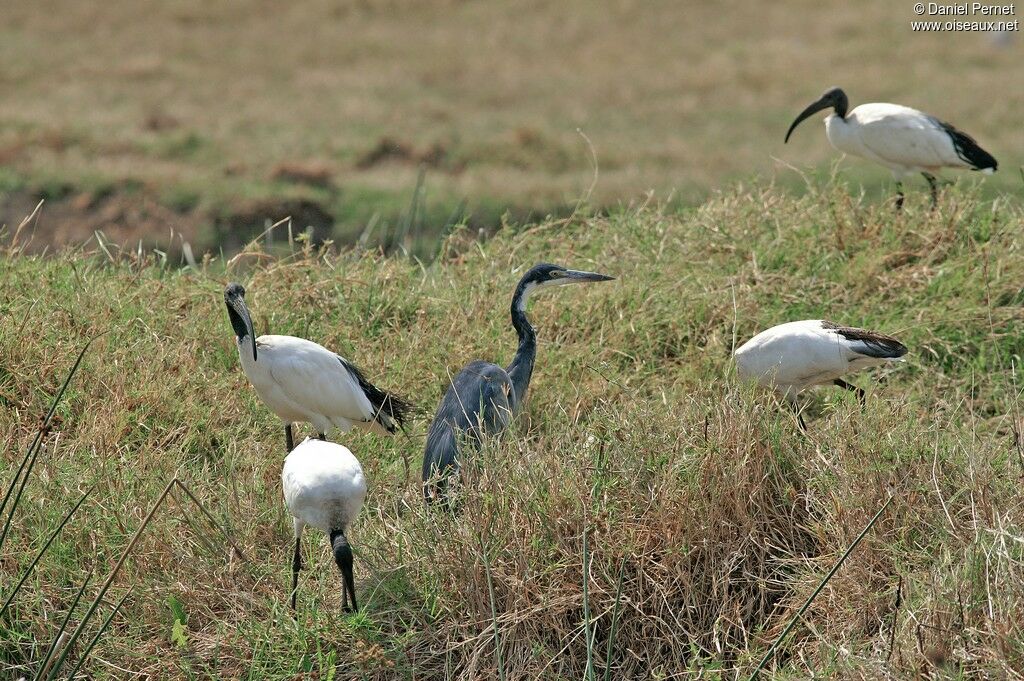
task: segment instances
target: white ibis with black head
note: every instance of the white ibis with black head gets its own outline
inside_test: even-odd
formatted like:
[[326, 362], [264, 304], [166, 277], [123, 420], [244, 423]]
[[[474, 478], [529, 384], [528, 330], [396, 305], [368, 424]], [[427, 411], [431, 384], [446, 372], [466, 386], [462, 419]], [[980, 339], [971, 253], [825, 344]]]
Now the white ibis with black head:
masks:
[[[330, 540], [335, 561], [343, 576], [342, 610], [348, 612], [358, 610], [354, 580], [352, 550], [346, 532], [360, 512], [367, 490], [367, 485], [360, 463], [347, 448], [338, 444], [308, 438], [289, 453], [285, 460], [282, 471], [282, 486], [286, 505], [294, 521], [294, 551], [292, 565], [291, 608], [295, 610], [298, 574], [302, 568], [301, 551], [301, 533], [307, 524], [322, 530]], [[351, 597], [351, 610], [347, 604]]]
[[781, 324], [760, 332], [737, 349], [734, 354], [739, 377], [772, 389], [789, 403], [796, 413], [801, 430], [807, 429], [797, 404], [797, 396], [806, 389], [818, 385], [831, 384], [855, 392], [863, 407], [865, 400], [864, 390], [846, 382], [841, 377], [849, 373], [901, 359], [909, 349], [895, 338], [874, 331], [842, 326], [823, 320], [806, 320]]
[[231, 324], [235, 332], [241, 365], [262, 401], [281, 419], [284, 425], [287, 451], [291, 451], [294, 445], [292, 424], [296, 422], [311, 422], [322, 440], [333, 426], [345, 432], [356, 426], [384, 434], [393, 434], [404, 425], [413, 407], [401, 398], [370, 383], [359, 368], [341, 356], [312, 341], [291, 336], [265, 335], [255, 338], [251, 318], [244, 300], [245, 289], [236, 282], [226, 286], [224, 297]]
[[562, 285], [613, 280], [611, 276], [591, 272], [572, 270], [556, 265], [544, 263], [534, 266], [523, 275], [516, 287], [511, 304], [511, 322], [519, 338], [518, 350], [508, 368], [480, 360], [469, 363], [455, 377], [444, 395], [428, 431], [422, 471], [425, 498], [428, 503], [446, 498], [449, 478], [458, 473], [460, 440], [478, 449], [485, 436], [493, 436], [506, 427], [525, 401], [534, 366], [537, 346], [536, 334], [525, 313], [527, 300], [533, 291]]
[[944, 168], [965, 168], [991, 174], [998, 168], [996, 159], [978, 145], [973, 138], [939, 119], [909, 107], [887, 103], [865, 103], [848, 112], [848, 98], [842, 89], [836, 87], [828, 90], [817, 100], [800, 113], [787, 131], [786, 142], [799, 123], [817, 112], [831, 108], [834, 112], [825, 118], [826, 134], [832, 146], [841, 151], [873, 161], [889, 169], [897, 182], [897, 209], [901, 208], [904, 200], [902, 181], [908, 174], [921, 173], [930, 184], [932, 205], [936, 206], [938, 189], [935, 173]]

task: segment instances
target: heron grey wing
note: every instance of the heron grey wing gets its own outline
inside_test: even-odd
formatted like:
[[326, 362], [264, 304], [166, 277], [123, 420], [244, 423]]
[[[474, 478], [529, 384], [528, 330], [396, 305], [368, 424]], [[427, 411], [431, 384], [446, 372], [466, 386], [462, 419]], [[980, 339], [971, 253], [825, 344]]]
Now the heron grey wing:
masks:
[[458, 453], [460, 441], [471, 443], [477, 450], [485, 434], [493, 435], [504, 429], [511, 419], [510, 398], [512, 391], [512, 384], [505, 370], [491, 363], [477, 361], [468, 365], [456, 375], [444, 395], [429, 429], [424, 453], [423, 478], [425, 482], [440, 473], [445, 475], [459, 468]]
[[512, 418], [512, 404], [514, 400], [514, 390], [511, 380], [503, 371], [503, 376], [496, 376], [486, 381], [482, 388], [480, 402], [483, 413], [482, 424], [485, 432], [489, 437], [498, 434], [508, 426]]

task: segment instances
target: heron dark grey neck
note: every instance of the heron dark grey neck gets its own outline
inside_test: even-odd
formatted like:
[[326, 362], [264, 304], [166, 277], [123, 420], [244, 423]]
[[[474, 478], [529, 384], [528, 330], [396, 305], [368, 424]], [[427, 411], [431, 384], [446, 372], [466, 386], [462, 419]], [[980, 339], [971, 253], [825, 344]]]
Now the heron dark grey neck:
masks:
[[524, 278], [519, 283], [513, 296], [511, 308], [511, 316], [512, 324], [519, 337], [519, 345], [512, 362], [506, 370], [512, 382], [514, 395], [510, 396], [510, 401], [513, 412], [517, 411], [519, 407], [525, 400], [527, 391], [532, 375], [536, 354], [536, 333], [525, 313], [525, 305], [529, 290], [528, 283]]

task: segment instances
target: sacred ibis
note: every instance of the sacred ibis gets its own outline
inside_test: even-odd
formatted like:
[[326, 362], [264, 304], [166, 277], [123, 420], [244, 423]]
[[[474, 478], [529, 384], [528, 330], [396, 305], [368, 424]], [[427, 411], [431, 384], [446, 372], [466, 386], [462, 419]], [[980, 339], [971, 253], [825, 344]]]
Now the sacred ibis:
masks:
[[908, 175], [919, 171], [929, 183], [933, 209], [937, 202], [938, 187], [935, 173], [944, 168], [968, 168], [990, 174], [997, 169], [997, 160], [978, 145], [974, 139], [951, 125], [915, 109], [890, 103], [868, 103], [860, 105], [848, 112], [848, 98], [842, 89], [835, 87], [828, 90], [799, 114], [787, 131], [786, 142], [799, 123], [819, 111], [831, 108], [834, 112], [825, 118], [826, 136], [835, 149], [879, 163], [891, 171], [897, 184], [897, 210], [903, 206], [902, 180]]
[[534, 366], [537, 347], [536, 334], [525, 313], [527, 300], [533, 291], [561, 285], [612, 280], [611, 276], [591, 272], [579, 271], [545, 263], [535, 265], [524, 274], [516, 286], [511, 302], [511, 321], [519, 339], [518, 348], [510, 365], [506, 368], [481, 360], [472, 361], [455, 376], [443, 397], [428, 431], [422, 471], [425, 499], [429, 503], [446, 497], [449, 478], [459, 471], [459, 441], [478, 449], [485, 436], [493, 436], [504, 429], [525, 401]]
[[288, 452], [294, 447], [292, 424], [296, 422], [311, 422], [322, 440], [333, 425], [345, 432], [356, 426], [384, 434], [392, 434], [404, 425], [413, 407], [405, 400], [370, 383], [359, 368], [344, 358], [314, 342], [293, 336], [265, 335], [255, 338], [251, 318], [244, 300], [245, 289], [236, 282], [226, 286], [224, 297], [231, 324], [235, 332], [241, 365], [260, 398], [283, 421]]
[[734, 352], [739, 377], [775, 390], [796, 412], [801, 429], [807, 429], [797, 404], [797, 395], [806, 389], [816, 385], [831, 384], [856, 393], [863, 407], [865, 400], [865, 391], [842, 380], [843, 375], [892, 361], [899, 361], [909, 350], [895, 338], [876, 332], [857, 328], [841, 326], [825, 320], [804, 320], [777, 325], [754, 336]]
[[[291, 607], [295, 610], [298, 574], [303, 567], [301, 557], [301, 534], [306, 524], [322, 530], [329, 538], [335, 561], [342, 573], [343, 585], [342, 610], [348, 612], [358, 610], [353, 573], [353, 553], [345, 532], [359, 514], [367, 491], [367, 485], [360, 463], [346, 447], [338, 444], [308, 438], [286, 456], [282, 471], [282, 487], [287, 509], [293, 517], [295, 541], [292, 568]], [[352, 604], [350, 610], [347, 603], [350, 595]]]

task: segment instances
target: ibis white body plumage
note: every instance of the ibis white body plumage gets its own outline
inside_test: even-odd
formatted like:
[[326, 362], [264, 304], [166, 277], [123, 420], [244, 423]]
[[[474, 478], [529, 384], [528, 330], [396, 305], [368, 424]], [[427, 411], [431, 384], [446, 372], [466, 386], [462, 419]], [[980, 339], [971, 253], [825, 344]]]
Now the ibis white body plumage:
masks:
[[823, 320], [804, 320], [781, 324], [760, 332], [735, 351], [735, 359], [739, 377], [759, 384], [775, 391], [795, 408], [797, 395], [811, 387], [830, 383], [856, 392], [863, 403], [864, 394], [862, 389], [854, 387], [842, 380], [843, 376], [866, 368], [900, 360], [908, 349], [896, 339], [876, 332], [850, 327], [845, 327]]
[[334, 427], [346, 432], [357, 426], [383, 434], [394, 432], [398, 424], [372, 404], [350, 363], [339, 355], [312, 341], [291, 336], [263, 335], [256, 339], [257, 359], [253, 359], [249, 337], [238, 343], [240, 361], [243, 371], [264, 403], [285, 423], [311, 422], [318, 432], [324, 434]]
[[920, 173], [928, 180], [931, 189], [933, 206], [937, 199], [937, 181], [934, 174], [944, 168], [956, 168], [976, 170], [989, 174], [997, 169], [997, 161], [970, 136], [933, 116], [909, 107], [887, 103], [869, 103], [860, 105], [848, 112], [848, 100], [841, 88], [832, 88], [804, 110], [791, 125], [786, 137], [786, 142], [797, 125], [815, 112], [830, 108], [835, 111], [825, 118], [826, 135], [833, 147], [843, 152], [876, 162], [891, 171], [898, 184], [897, 207], [902, 206], [903, 195], [900, 183], [909, 174]]
[[282, 485], [286, 506], [294, 521], [295, 550], [293, 564], [292, 605], [294, 609], [298, 572], [301, 568], [301, 533], [307, 524], [322, 531], [330, 538], [336, 561], [343, 574], [343, 607], [347, 607], [347, 596], [351, 594], [353, 610], [356, 606], [351, 550], [345, 533], [358, 516], [367, 493], [367, 484], [361, 465], [354, 455], [344, 446], [320, 440], [306, 439], [287, 455], [282, 471]]
[[237, 284], [230, 284], [225, 291], [225, 301], [234, 331], [242, 369], [263, 402], [281, 419], [285, 429], [287, 451], [293, 448], [292, 424], [296, 422], [311, 422], [323, 439], [333, 426], [345, 432], [356, 426], [384, 434], [395, 433], [403, 424], [412, 406], [395, 395], [380, 389], [368, 381], [357, 367], [341, 356], [312, 341], [291, 336], [265, 335], [256, 338], [249, 313], [244, 301], [245, 289]]
[[976, 169], [988, 174], [994, 173], [995, 165], [977, 168], [962, 149], [958, 151], [956, 140], [948, 125], [916, 109], [890, 103], [870, 103], [857, 106], [843, 118], [834, 113], [825, 118], [826, 135], [832, 146], [838, 150], [873, 161], [889, 169], [897, 181], [915, 173], [934, 174], [944, 168]]

